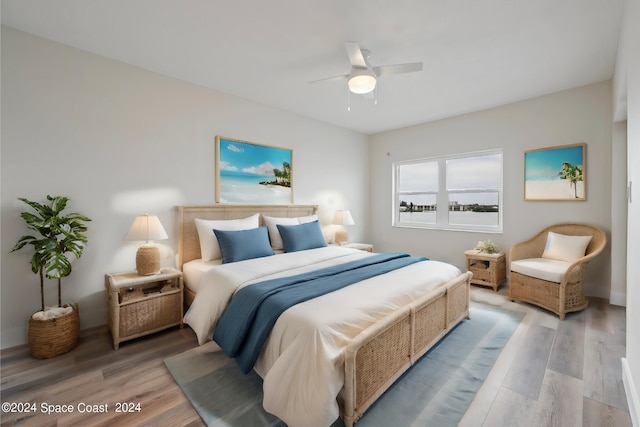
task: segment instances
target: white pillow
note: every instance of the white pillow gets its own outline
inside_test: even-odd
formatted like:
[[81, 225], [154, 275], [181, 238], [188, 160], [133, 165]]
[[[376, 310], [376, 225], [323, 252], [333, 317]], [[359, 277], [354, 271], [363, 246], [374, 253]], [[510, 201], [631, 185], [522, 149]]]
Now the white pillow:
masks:
[[259, 215], [257, 213], [249, 217], [241, 219], [229, 220], [214, 220], [194, 219], [200, 241], [201, 257], [203, 261], [211, 261], [220, 259], [222, 257], [217, 239], [213, 231], [214, 228], [219, 230], [230, 231], [246, 230], [259, 227]]
[[542, 258], [552, 259], [561, 261], [572, 262], [584, 256], [587, 248], [593, 236], [570, 236], [552, 232], [548, 232], [546, 245], [543, 253]]
[[312, 215], [308, 216], [291, 218], [287, 217], [270, 217], [263, 214], [263, 218], [268, 229], [271, 245], [274, 250], [281, 250], [285, 248], [279, 231], [276, 225], [297, 225], [311, 222], [317, 220], [317, 215]]

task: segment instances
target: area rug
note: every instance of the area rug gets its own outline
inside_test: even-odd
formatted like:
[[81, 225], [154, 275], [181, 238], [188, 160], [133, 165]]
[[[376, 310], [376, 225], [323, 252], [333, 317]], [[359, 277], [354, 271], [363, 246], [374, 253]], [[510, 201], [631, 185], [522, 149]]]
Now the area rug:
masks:
[[[470, 319], [462, 322], [403, 375], [367, 412], [357, 423], [357, 427], [392, 426], [456, 426], [468, 408], [503, 348], [522, 319], [524, 313], [505, 310], [484, 304], [471, 302]], [[286, 426], [277, 418], [262, 409], [262, 379], [254, 372], [247, 375], [242, 374], [235, 362], [224, 355], [213, 342], [165, 360], [165, 364], [204, 422], [209, 426], [250, 427], [275, 426]], [[342, 420], [337, 420], [332, 427], [344, 427]]]

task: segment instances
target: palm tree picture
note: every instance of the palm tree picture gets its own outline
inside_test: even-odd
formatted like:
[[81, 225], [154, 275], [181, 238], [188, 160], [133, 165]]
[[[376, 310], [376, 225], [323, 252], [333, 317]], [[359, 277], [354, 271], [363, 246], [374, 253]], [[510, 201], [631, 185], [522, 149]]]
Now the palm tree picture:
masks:
[[216, 202], [231, 203], [286, 204], [293, 203], [292, 178], [292, 150], [278, 147], [264, 145], [217, 136], [216, 141]]
[[585, 170], [586, 160], [586, 143], [579, 143], [570, 145], [525, 151], [525, 200], [561, 200], [582, 201], [586, 200], [586, 174]]
[[274, 168], [273, 171], [275, 177], [275, 181], [270, 182], [266, 181], [260, 183], [264, 185], [272, 184], [279, 185], [287, 187], [291, 187], [291, 170], [289, 162], [284, 161], [282, 165], [282, 169]]
[[568, 162], [563, 162], [562, 167], [559, 173], [563, 179], [570, 181], [570, 187], [573, 188], [575, 198], [578, 198], [577, 188], [577, 184], [579, 181], [583, 181], [582, 166], [578, 165], [573, 165]]

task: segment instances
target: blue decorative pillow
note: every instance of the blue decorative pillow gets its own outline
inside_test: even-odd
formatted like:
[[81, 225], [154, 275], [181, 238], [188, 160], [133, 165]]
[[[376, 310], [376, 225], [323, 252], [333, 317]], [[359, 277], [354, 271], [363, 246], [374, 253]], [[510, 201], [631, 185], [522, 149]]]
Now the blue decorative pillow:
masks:
[[274, 255], [273, 249], [271, 247], [267, 227], [263, 226], [254, 229], [231, 231], [212, 229], [218, 241], [222, 257], [223, 263], [228, 263], [267, 256]]
[[285, 252], [292, 252], [323, 247], [327, 246], [318, 221], [314, 221], [298, 225], [282, 225], [278, 224], [277, 227], [282, 238]]

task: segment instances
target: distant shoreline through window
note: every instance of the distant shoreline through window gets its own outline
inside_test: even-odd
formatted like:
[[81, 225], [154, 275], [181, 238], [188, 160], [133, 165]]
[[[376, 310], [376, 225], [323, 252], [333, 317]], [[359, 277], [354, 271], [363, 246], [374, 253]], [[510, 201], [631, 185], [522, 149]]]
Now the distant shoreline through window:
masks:
[[394, 179], [393, 192], [393, 226], [400, 227], [422, 228], [502, 233], [503, 215], [503, 161], [502, 150], [486, 151], [431, 158], [402, 161], [393, 163], [393, 175]]

